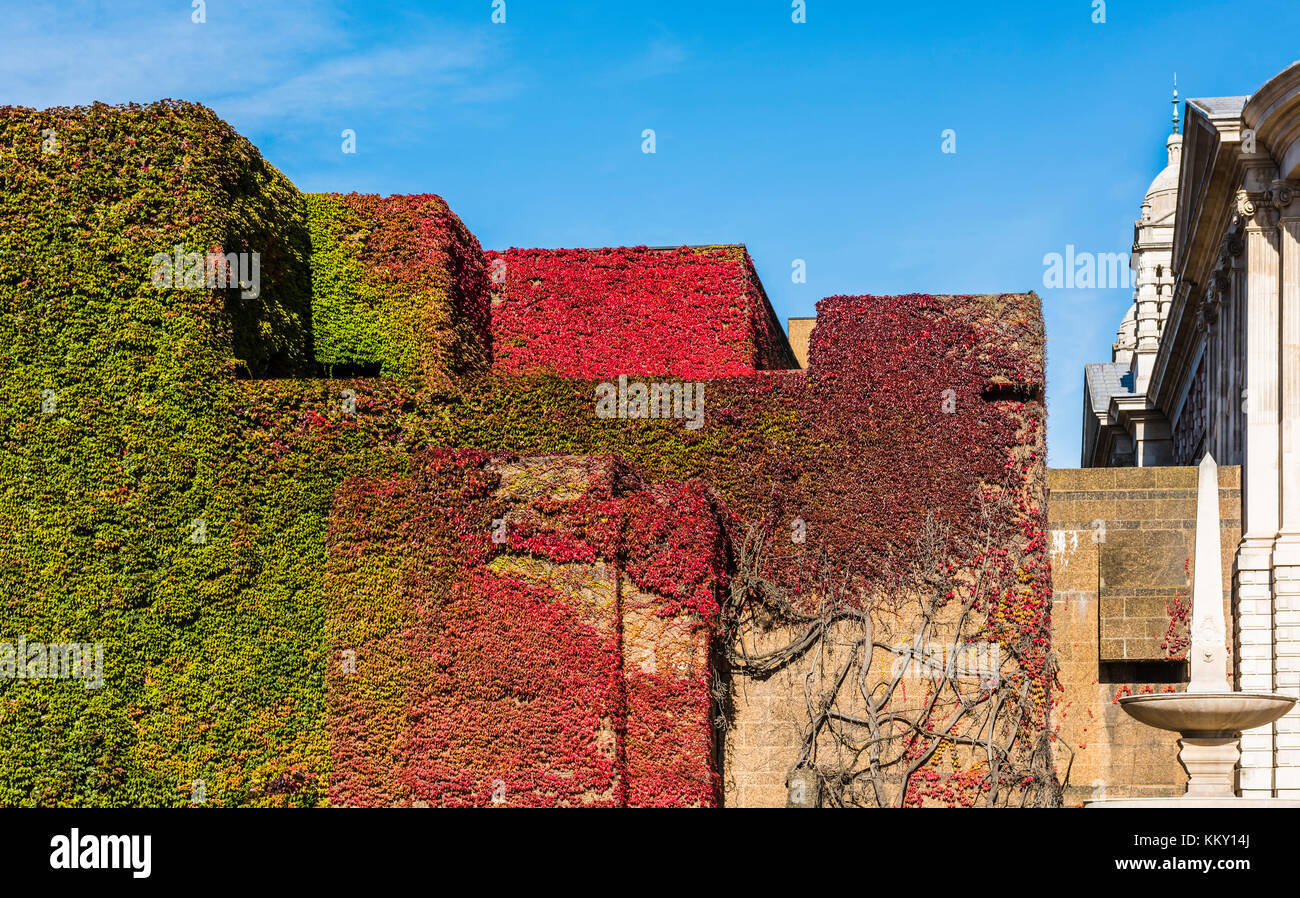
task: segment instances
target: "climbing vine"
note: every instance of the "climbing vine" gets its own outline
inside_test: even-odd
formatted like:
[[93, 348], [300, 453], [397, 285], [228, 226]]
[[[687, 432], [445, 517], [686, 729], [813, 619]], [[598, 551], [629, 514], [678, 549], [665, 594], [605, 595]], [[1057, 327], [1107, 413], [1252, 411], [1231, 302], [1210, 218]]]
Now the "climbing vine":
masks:
[[[104, 644], [105, 685], [0, 680], [0, 804], [187, 805], [245, 805], [500, 803], [544, 804], [714, 805], [722, 801], [729, 694], [740, 679], [803, 664], [807, 729], [778, 763], [814, 775], [824, 804], [1051, 804], [1053, 776], [1043, 750], [1054, 687], [1042, 505], [1042, 315], [1034, 295], [831, 297], [820, 302], [808, 371], [796, 370], [744, 247], [484, 252], [438, 196], [302, 195], [244, 139], [200, 105], [167, 102], [143, 106], [0, 111], [0, 279], [1, 339], [0, 577], [6, 632]], [[676, 418], [605, 418], [595, 414], [595, 383], [619, 374], [703, 388], [700, 427]], [[150, 260], [179, 246], [182, 253], [259, 252], [261, 290], [157, 288]], [[909, 643], [997, 646], [996, 686], [945, 675], [926, 681], [878, 674]], [[612, 593], [573, 587], [558, 574], [601, 569]], [[775, 656], [751, 642], [762, 628], [794, 634]], [[554, 480], [544, 469], [581, 465], [584, 478]], [[534, 492], [498, 493], [522, 477], [537, 479]], [[59, 152], [42, 150], [45, 132], [57, 134]]]

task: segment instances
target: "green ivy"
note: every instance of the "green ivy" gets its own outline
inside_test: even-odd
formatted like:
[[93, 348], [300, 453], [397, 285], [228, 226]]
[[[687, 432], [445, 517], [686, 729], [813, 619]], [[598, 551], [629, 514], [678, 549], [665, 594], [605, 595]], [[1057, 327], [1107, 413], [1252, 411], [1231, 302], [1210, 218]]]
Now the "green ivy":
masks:
[[384, 292], [373, 285], [358, 256], [370, 234], [370, 226], [335, 194], [305, 194], [311, 242], [312, 308], [315, 359], [329, 370], [335, 365], [379, 363], [386, 374], [400, 372], [410, 352], [409, 341], [393, 324], [384, 307]]

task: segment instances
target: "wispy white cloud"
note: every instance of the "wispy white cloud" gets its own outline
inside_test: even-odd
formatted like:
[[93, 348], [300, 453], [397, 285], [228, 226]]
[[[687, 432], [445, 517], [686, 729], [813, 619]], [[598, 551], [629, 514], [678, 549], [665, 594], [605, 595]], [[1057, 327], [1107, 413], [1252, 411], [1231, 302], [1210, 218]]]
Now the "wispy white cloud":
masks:
[[447, 36], [430, 36], [410, 46], [367, 49], [314, 62], [293, 75], [250, 89], [213, 96], [213, 103], [230, 116], [241, 120], [319, 118], [322, 114], [335, 115], [341, 110], [417, 110], [437, 101], [472, 102], [509, 98], [515, 91], [514, 83], [482, 71], [491, 51], [481, 42]]
[[224, 0], [207, 4], [207, 22], [195, 25], [187, 3], [160, 14], [158, 5], [116, 4], [66, 3], [15, 11], [0, 39], [0, 103], [34, 106], [79, 105], [99, 100], [114, 103], [171, 97], [205, 102], [225, 117], [249, 126], [267, 121], [334, 119], [342, 112], [421, 109], [435, 102], [483, 103], [506, 99], [516, 94], [521, 80], [501, 63], [505, 32], [458, 29], [426, 19], [407, 23], [400, 43], [374, 41], [344, 13], [323, 6]]

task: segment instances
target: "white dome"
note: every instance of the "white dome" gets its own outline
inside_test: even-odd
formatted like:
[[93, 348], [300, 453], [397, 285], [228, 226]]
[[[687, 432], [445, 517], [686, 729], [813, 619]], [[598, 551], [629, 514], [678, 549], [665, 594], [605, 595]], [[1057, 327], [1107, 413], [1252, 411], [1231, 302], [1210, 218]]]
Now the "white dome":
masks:
[[1176, 162], [1169, 165], [1159, 173], [1145, 195], [1149, 198], [1153, 198], [1157, 194], [1171, 190], [1176, 191], [1178, 187], [1178, 182], [1180, 167]]
[[1155, 178], [1146, 193], [1144, 205], [1144, 221], [1159, 221], [1173, 214], [1176, 204], [1181, 160], [1182, 134], [1174, 133], [1167, 140], [1168, 164]]

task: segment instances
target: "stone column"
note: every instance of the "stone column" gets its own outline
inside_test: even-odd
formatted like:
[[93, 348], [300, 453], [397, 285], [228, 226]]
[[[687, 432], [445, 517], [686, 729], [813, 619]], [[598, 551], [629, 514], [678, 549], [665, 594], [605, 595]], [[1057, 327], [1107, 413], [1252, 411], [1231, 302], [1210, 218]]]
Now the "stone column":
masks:
[[[1246, 439], [1242, 495], [1244, 534], [1237, 553], [1234, 585], [1238, 603], [1239, 653], [1242, 692], [1273, 693], [1273, 636], [1271, 556], [1279, 525], [1279, 458], [1278, 373], [1279, 269], [1278, 212], [1266, 192], [1272, 181], [1263, 168], [1248, 170], [1245, 190], [1238, 193], [1238, 211], [1245, 223], [1246, 278], [1244, 300], [1246, 315]], [[1271, 797], [1274, 791], [1275, 742], [1272, 725], [1243, 733], [1239, 781], [1243, 797]]]
[[1225, 239], [1216, 268], [1210, 279], [1216, 327], [1214, 376], [1208, 390], [1210, 411], [1209, 418], [1213, 439], [1212, 453], [1216, 459], [1223, 459], [1223, 464], [1238, 464], [1234, 459], [1233, 435], [1236, 424], [1235, 416], [1240, 407], [1239, 391], [1234, 388], [1233, 368], [1236, 361], [1234, 354], [1235, 329], [1230, 247], [1231, 241]]
[[1229, 236], [1227, 243], [1230, 261], [1230, 290], [1233, 320], [1233, 335], [1231, 371], [1232, 443], [1232, 463], [1239, 466], [1244, 465], [1245, 441], [1245, 374], [1246, 316], [1244, 299], [1246, 279], [1244, 249], [1244, 236], [1238, 232]]
[[[1279, 231], [1281, 270], [1280, 320], [1280, 436], [1281, 480], [1280, 531], [1272, 553], [1275, 645], [1274, 662], [1276, 692], [1300, 696], [1300, 186], [1292, 182], [1276, 182], [1271, 197], [1281, 213]], [[1276, 723], [1276, 789], [1279, 797], [1300, 797], [1300, 711], [1294, 710]]]
[[[1203, 345], [1199, 367], [1206, 386], [1204, 404], [1199, 410], [1202, 416], [1203, 430], [1201, 435], [1203, 452], [1217, 459], [1220, 455], [1212, 443], [1217, 429], [1213, 414], [1214, 402], [1213, 391], [1214, 379], [1217, 368], [1217, 333], [1216, 310], [1214, 290], [1212, 286], [1202, 292], [1196, 323], [1197, 338]], [[1181, 415], [1195, 418], [1197, 411], [1195, 381], [1198, 375], [1193, 373], [1192, 387], [1189, 391]], [[1199, 463], [1194, 454], [1195, 446], [1188, 443], [1187, 456], [1178, 460], [1179, 464], [1189, 465]]]
[[[1202, 312], [1206, 334], [1204, 357], [1205, 402], [1204, 407], [1204, 452], [1216, 459], [1224, 458], [1225, 454], [1219, 442], [1223, 431], [1222, 410], [1218, 388], [1223, 366], [1222, 337], [1224, 329], [1220, 314], [1222, 308], [1216, 279], [1212, 276], [1203, 301]], [[1197, 460], [1189, 459], [1189, 463]]]

